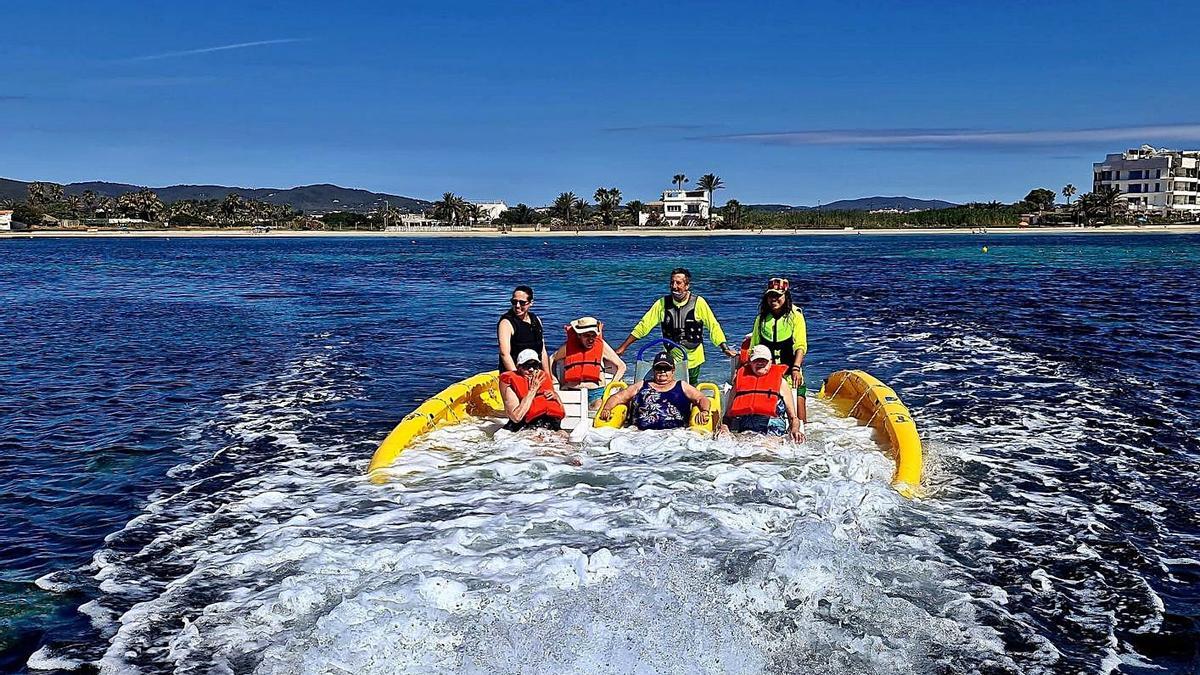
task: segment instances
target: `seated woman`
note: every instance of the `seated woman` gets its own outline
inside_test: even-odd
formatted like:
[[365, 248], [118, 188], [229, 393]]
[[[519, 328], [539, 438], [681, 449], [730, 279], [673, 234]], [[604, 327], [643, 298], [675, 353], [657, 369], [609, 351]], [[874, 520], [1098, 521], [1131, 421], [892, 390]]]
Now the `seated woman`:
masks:
[[[750, 432], [772, 435], [787, 435], [797, 442], [804, 442], [803, 423], [796, 414], [790, 383], [785, 378], [790, 368], [786, 365], [772, 365], [772, 353], [769, 347], [758, 343], [751, 351], [748, 363], [737, 371], [730, 394], [730, 403], [721, 427], [721, 431]], [[786, 431], [781, 427], [777, 428], [771, 423], [785, 415], [788, 422]]]
[[512, 431], [531, 428], [559, 430], [565, 413], [562, 403], [552, 385], [550, 377], [543, 368], [538, 353], [531, 349], [525, 349], [517, 357], [517, 370], [499, 374], [499, 389], [509, 421], [503, 428]]
[[611, 395], [598, 414], [599, 419], [608, 420], [614, 407], [621, 404], [630, 405], [632, 423], [642, 430], [679, 428], [689, 426], [692, 405], [696, 405], [701, 410], [698, 420], [701, 424], [708, 424], [711, 402], [696, 387], [675, 377], [675, 364], [669, 353], [664, 351], [655, 356], [652, 366], [653, 378], [642, 383], [640, 387], [631, 386]]
[[[562, 388], [586, 389], [589, 409], [593, 410], [599, 407], [604, 389], [604, 370], [609, 370], [614, 380], [622, 380], [627, 366], [602, 337], [603, 324], [593, 317], [587, 316], [571, 321], [566, 327], [566, 343], [550, 357], [551, 373], [557, 373]], [[556, 371], [556, 364], [562, 368]]]

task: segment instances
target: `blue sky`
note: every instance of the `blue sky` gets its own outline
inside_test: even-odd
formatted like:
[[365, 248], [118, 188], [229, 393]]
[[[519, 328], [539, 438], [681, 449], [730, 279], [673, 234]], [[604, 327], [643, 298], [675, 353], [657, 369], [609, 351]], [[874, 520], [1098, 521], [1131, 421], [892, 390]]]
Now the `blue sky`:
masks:
[[714, 3], [266, 2], [23, 2], [0, 6], [0, 177], [68, 182], [94, 179], [153, 185], [192, 183], [282, 187], [323, 181], [429, 199], [449, 190], [473, 198], [544, 204], [562, 190], [590, 196], [597, 186], [619, 186], [626, 198], [652, 199], [679, 171], [693, 178], [714, 171], [728, 186], [717, 199], [805, 204], [879, 194], [963, 200], [1018, 200], [1033, 186], [1090, 188], [1091, 161], [1141, 143], [1200, 148], [1200, 50], [1186, 38], [1200, 25], [1198, 2], [965, 2]]

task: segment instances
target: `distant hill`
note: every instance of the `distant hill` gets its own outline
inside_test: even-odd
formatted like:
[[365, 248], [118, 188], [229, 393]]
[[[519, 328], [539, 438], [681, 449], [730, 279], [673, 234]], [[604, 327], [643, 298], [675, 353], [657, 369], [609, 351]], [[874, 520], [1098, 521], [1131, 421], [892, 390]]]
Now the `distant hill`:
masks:
[[[318, 184], [289, 188], [247, 188], [210, 185], [178, 185], [151, 188], [166, 204], [188, 199], [224, 199], [229, 193], [236, 193], [244, 197], [276, 204], [286, 205], [307, 213], [324, 213], [334, 211], [369, 212], [383, 205], [385, 200], [393, 207], [403, 211], [416, 212], [429, 208], [432, 202], [414, 198], [326, 184]], [[81, 182], [64, 185], [66, 194], [82, 194], [86, 189], [111, 198], [139, 190], [142, 186], [104, 182]], [[24, 199], [27, 193], [27, 182], [0, 178], [0, 199]]]
[[[957, 204], [941, 200], [924, 200], [900, 196], [892, 197], [876, 196], [856, 199], [834, 201], [827, 204], [822, 204], [819, 209], [823, 211], [869, 211], [883, 209], [896, 209], [905, 211], [939, 209], [957, 206]], [[744, 206], [745, 208], [764, 211], [777, 212], [814, 210], [818, 208], [813, 206], [794, 206], [779, 204], [756, 204]]]

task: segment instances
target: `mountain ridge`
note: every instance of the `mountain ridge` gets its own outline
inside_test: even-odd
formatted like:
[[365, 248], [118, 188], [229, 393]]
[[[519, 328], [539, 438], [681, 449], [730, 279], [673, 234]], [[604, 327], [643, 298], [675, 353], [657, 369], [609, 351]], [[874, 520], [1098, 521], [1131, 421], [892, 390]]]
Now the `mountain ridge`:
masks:
[[937, 209], [954, 207], [959, 205], [945, 200], [928, 199], [919, 199], [903, 196], [874, 196], [854, 199], [839, 200], [817, 206], [777, 204], [746, 204], [743, 208], [776, 212], [817, 210], [824, 211], [868, 211], [882, 209], [895, 209], [904, 211]]
[[[432, 202], [416, 198], [355, 188], [347, 188], [327, 183], [320, 183], [286, 188], [246, 188], [233, 186], [184, 184], [150, 188], [167, 204], [189, 199], [224, 199], [228, 194], [235, 193], [247, 198], [291, 207], [306, 213], [326, 213], [334, 211], [369, 212], [381, 207], [386, 200], [391, 207], [410, 212], [422, 211], [432, 206]], [[143, 186], [103, 181], [82, 181], [63, 185], [67, 195], [78, 195], [88, 190], [107, 197], [115, 197], [145, 188]], [[20, 200], [26, 198], [28, 181], [0, 178], [0, 199]]]

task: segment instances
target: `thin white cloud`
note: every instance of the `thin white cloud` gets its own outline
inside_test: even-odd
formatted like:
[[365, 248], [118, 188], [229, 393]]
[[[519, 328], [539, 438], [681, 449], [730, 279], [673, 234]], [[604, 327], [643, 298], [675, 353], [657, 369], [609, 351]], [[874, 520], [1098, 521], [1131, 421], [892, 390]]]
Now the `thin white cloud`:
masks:
[[894, 147], [929, 148], [1006, 147], [1072, 145], [1126, 141], [1138, 143], [1172, 141], [1200, 141], [1200, 124], [1169, 124], [1087, 129], [1003, 131], [997, 130], [945, 129], [873, 129], [817, 130], [747, 133], [693, 137], [693, 140], [710, 140], [794, 146], [847, 145], [880, 148]]
[[284, 38], [231, 44], [202, 48], [149, 55], [128, 58], [122, 61], [129, 62], [148, 61], [178, 57], [265, 46], [302, 42], [308, 40], [301, 38]]

